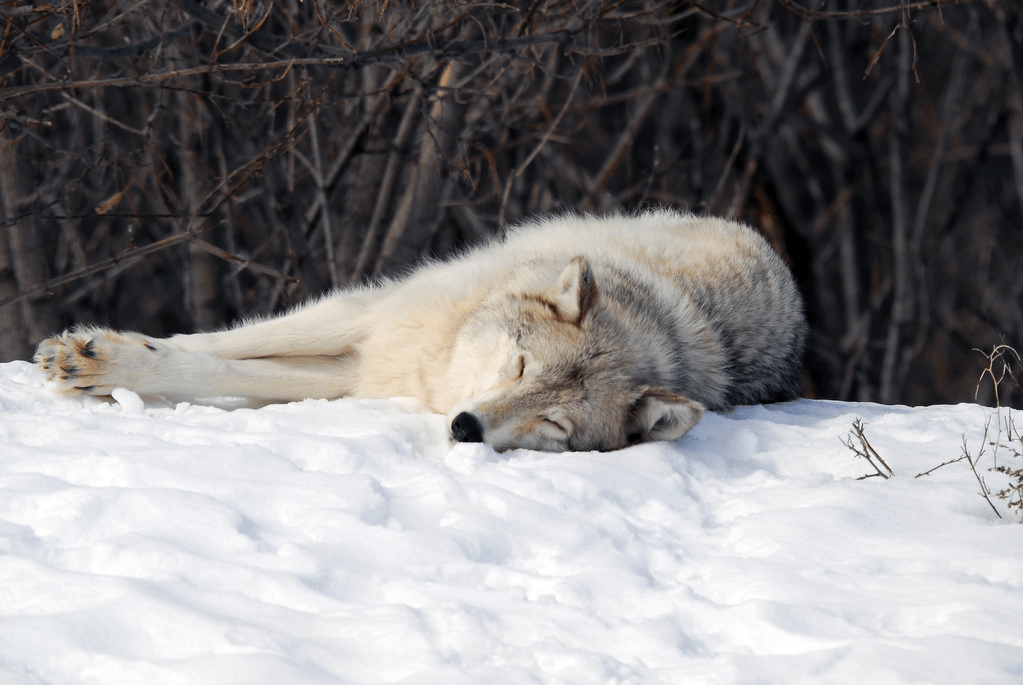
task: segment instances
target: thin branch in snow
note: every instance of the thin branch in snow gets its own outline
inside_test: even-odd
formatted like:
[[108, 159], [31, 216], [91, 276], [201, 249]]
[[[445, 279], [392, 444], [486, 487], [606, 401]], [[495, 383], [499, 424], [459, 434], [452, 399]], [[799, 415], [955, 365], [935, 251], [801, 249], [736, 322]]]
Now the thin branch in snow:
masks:
[[[859, 457], [863, 458], [875, 469], [875, 473], [862, 476], [858, 480], [862, 480], [872, 477], [879, 477], [888, 479], [895, 475], [893, 471], [875, 449], [870, 444], [865, 435], [863, 421], [858, 418], [853, 421], [851, 435], [842, 442]], [[853, 435], [858, 439], [859, 447], [853, 441]]]

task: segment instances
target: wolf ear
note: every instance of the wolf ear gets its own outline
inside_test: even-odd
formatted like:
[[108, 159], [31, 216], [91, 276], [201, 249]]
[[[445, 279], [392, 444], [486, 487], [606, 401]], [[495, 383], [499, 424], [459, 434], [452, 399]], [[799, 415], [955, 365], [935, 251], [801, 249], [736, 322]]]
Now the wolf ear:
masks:
[[570, 322], [579, 323], [583, 317], [596, 301], [598, 292], [590, 266], [582, 256], [574, 257], [559, 277], [553, 293], [553, 300], [560, 317]]
[[651, 388], [646, 390], [633, 406], [629, 429], [629, 437], [637, 442], [661, 440], [674, 441], [688, 433], [702, 418], [705, 408], [699, 403], [684, 396], [671, 393], [663, 388]]

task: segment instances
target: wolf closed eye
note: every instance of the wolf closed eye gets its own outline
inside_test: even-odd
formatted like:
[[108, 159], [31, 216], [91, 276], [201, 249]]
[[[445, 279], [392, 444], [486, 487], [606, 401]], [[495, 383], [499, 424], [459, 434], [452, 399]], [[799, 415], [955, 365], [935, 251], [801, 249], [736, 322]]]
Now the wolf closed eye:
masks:
[[506, 239], [482, 245], [446, 262], [425, 264], [404, 278], [333, 292], [280, 316], [242, 323], [227, 330], [157, 339], [99, 328], [76, 328], [40, 343], [34, 360], [58, 391], [106, 395], [119, 386], [144, 394], [193, 399], [229, 395], [284, 401], [348, 396], [368, 398], [414, 397], [448, 418], [453, 440], [486, 443], [497, 449], [612, 450], [643, 440], [677, 440], [695, 426], [705, 410], [722, 411], [735, 405], [789, 400], [799, 396], [806, 327], [801, 298], [785, 265], [758, 233], [739, 223], [667, 210], [628, 215], [587, 216], [568, 214], [527, 222], [508, 231]]

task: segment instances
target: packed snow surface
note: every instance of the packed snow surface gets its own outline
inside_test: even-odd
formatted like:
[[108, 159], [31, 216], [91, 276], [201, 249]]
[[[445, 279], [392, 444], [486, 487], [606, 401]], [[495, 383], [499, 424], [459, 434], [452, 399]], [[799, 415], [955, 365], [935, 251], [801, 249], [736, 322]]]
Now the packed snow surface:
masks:
[[[449, 444], [443, 419], [407, 401], [309, 401], [258, 408], [173, 404], [117, 390], [112, 400], [54, 395], [27, 362], [0, 364], [0, 682], [10, 685], [404, 683], [442, 684], [615, 683], [1023, 683], [1023, 528], [1005, 502], [992, 495], [998, 518], [967, 462], [952, 463], [918, 479], [913, 476], [980, 446], [992, 409], [971, 405], [914, 408], [819, 401], [741, 408], [729, 415], [709, 415], [677, 444], [647, 444], [612, 453], [495, 453], [483, 444]], [[859, 480], [875, 470], [843, 444], [856, 417], [863, 419], [867, 438], [896, 474]], [[1002, 486], [989, 467], [1019, 459], [988, 448], [977, 469], [993, 491]]]

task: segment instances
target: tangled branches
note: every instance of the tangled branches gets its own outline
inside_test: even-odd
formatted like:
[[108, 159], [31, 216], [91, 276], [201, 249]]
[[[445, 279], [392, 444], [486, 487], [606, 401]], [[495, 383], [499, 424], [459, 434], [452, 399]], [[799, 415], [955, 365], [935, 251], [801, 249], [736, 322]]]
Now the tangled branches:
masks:
[[1023, 22], [1011, 3], [831, 0], [823, 5], [786, 0], [718, 3], [647, 0], [524, 0], [506, 3], [394, 0], [386, 3], [248, 0], [26, 3], [0, 3], [0, 353], [4, 359], [27, 357], [34, 342], [69, 321], [90, 321], [161, 334], [213, 327], [234, 316], [270, 312], [327, 288], [396, 272], [418, 257], [444, 254], [526, 215], [567, 209], [601, 211], [667, 203], [758, 224], [791, 263], [805, 290], [812, 327], [808, 387], [819, 396], [917, 403], [963, 399], [975, 382], [961, 362], [973, 347], [1023, 335], [1023, 296], [1017, 265], [1023, 254], [1023, 99]]

